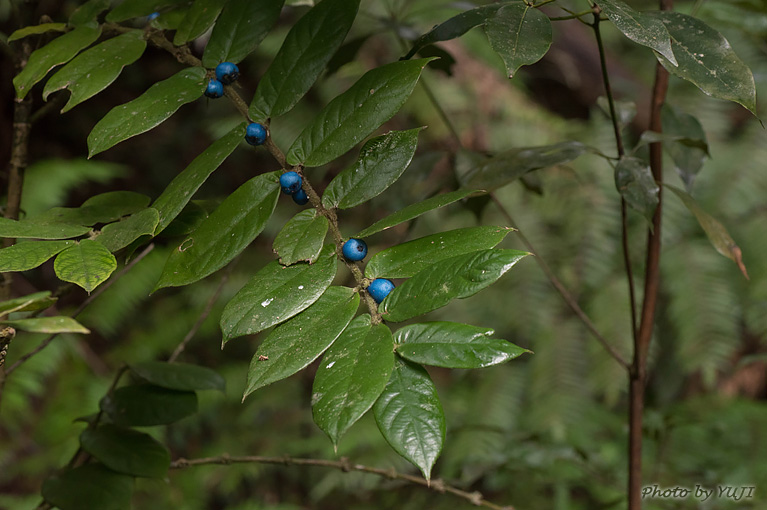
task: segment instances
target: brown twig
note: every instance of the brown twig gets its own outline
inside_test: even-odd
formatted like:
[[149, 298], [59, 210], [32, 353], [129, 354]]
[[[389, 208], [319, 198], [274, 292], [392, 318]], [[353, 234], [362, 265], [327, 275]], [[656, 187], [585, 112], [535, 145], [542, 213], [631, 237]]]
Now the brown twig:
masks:
[[556, 276], [553, 271], [543, 258], [539, 254], [527, 237], [519, 230], [507, 209], [500, 201], [494, 192], [489, 195], [507, 221], [508, 225], [517, 229], [516, 235], [525, 246], [535, 257], [539, 265], [551, 283], [574, 313], [581, 320], [592, 335], [602, 346], [612, 358], [627, 370], [631, 367], [623, 357], [601, 334], [585, 312], [582, 309], [574, 297]]
[[439, 479], [429, 481], [421, 477], [398, 472], [392, 469], [383, 469], [350, 463], [346, 457], [337, 461], [318, 459], [282, 457], [248, 456], [230, 456], [225, 454], [221, 456], [195, 459], [187, 459], [181, 458], [171, 462], [170, 469], [181, 469], [195, 466], [208, 465], [227, 465], [239, 463], [253, 463], [292, 466], [312, 466], [336, 469], [346, 472], [355, 471], [367, 473], [393, 480], [400, 480], [424, 487], [437, 493], [450, 493], [467, 501], [476, 506], [480, 506], [497, 510], [514, 510], [513, 506], [501, 506], [486, 500], [480, 492], [467, 492], [452, 486]]
[[220, 281], [216, 289], [211, 296], [205, 306], [202, 312], [192, 327], [168, 359], [168, 363], [173, 363], [183, 352], [188, 344], [195, 335], [204, 322], [210, 314], [212, 310], [231, 274], [233, 268], [235, 264], [231, 262], [222, 274]]

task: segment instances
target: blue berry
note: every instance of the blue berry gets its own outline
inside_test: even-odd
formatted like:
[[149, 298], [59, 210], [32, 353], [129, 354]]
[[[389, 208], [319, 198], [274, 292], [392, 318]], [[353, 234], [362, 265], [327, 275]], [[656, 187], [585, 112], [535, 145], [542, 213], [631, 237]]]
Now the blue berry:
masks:
[[262, 124], [256, 123], [252, 123], [247, 126], [245, 139], [247, 143], [256, 146], [261, 145], [265, 142], [267, 137], [267, 133], [266, 128]]
[[301, 189], [291, 196], [292, 197], [295, 203], [299, 205], [304, 205], [308, 203], [309, 199], [307, 195], [303, 189]]
[[206, 97], [213, 98], [219, 98], [223, 96], [224, 92], [223, 84], [219, 81], [215, 79], [211, 79], [208, 83], [207, 87], [204, 93]]
[[293, 195], [300, 191], [302, 186], [302, 178], [297, 172], [293, 171], [289, 171], [281, 175], [279, 180], [281, 188], [283, 193], [289, 195]]
[[380, 304], [395, 287], [393, 283], [390, 280], [382, 278], [378, 278], [373, 280], [367, 288], [367, 291], [376, 302]]
[[367, 254], [368, 250], [366, 243], [362, 239], [351, 238], [342, 246], [342, 252], [345, 259], [349, 261], [360, 261], [364, 259]]
[[215, 69], [216, 78], [225, 85], [228, 85], [236, 81], [239, 77], [239, 70], [237, 66], [233, 63], [229, 62], [224, 62], [217, 65]]
[[153, 12], [147, 16], [147, 21], [151, 21], [157, 18], [160, 14], [159, 12]]

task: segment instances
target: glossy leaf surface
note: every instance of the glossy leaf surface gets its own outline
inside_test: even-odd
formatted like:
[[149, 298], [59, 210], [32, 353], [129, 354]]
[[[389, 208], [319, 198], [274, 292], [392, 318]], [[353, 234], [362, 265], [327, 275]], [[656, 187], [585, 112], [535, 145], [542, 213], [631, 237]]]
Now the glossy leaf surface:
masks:
[[146, 42], [141, 31], [136, 30], [128, 32], [105, 41], [82, 53], [76, 57], [48, 80], [43, 91], [43, 99], [46, 100], [51, 93], [66, 88], [71, 92], [70, 98], [62, 110], [63, 113], [107, 88], [120, 74], [125, 66], [131, 64], [140, 58], [146, 47]]
[[226, 4], [217, 21], [203, 55], [202, 60], [204, 67], [213, 68], [220, 63], [225, 61], [239, 63], [256, 48], [279, 18], [285, 0], [229, 0]]
[[493, 248], [504, 239], [507, 234], [514, 230], [507, 227], [481, 226], [453, 230], [427, 236], [394, 246], [378, 253], [366, 264], [365, 275], [372, 279], [380, 277], [391, 278], [406, 278], [414, 275], [429, 266], [447, 258], [480, 250]]
[[176, 176], [152, 205], [159, 213], [160, 220], [155, 231], [155, 236], [163, 231], [170, 223], [183, 209], [195, 193], [206, 180], [236, 148], [242, 141], [245, 135], [245, 123], [243, 122], [212, 144], [189, 164], [186, 169]]
[[322, 199], [325, 207], [347, 209], [363, 203], [380, 194], [395, 182], [407, 168], [415, 153], [419, 133], [422, 127], [405, 131], [393, 131], [367, 141], [363, 146], [356, 162], [336, 176], [324, 191]]
[[101, 31], [99, 26], [93, 24], [79, 27], [55, 39], [48, 44], [32, 53], [29, 58], [24, 68], [13, 80], [14, 87], [18, 98], [24, 98], [34, 85], [44, 78], [50, 70], [73, 59], [81, 50], [89, 46], [99, 38]]
[[177, 46], [193, 40], [199, 37], [207, 31], [215, 22], [226, 2], [219, 0], [195, 0], [177, 29], [173, 42]]
[[259, 82], [257, 90], [249, 109], [250, 116], [259, 123], [290, 111], [311, 87], [344, 40], [356, 16], [360, 0], [323, 0], [306, 13], [290, 30], [277, 54]]
[[418, 467], [426, 479], [430, 479], [431, 470], [443, 447], [446, 429], [444, 413], [435, 387], [428, 374], [423, 367], [397, 358], [387, 386], [373, 407], [375, 418], [379, 429], [386, 440], [397, 453]]
[[106, 15], [106, 20], [110, 22], [119, 22], [134, 18], [145, 16], [164, 8], [184, 3], [188, 0], [125, 0], [110, 12]]
[[280, 262], [285, 265], [289, 265], [303, 261], [314, 263], [320, 255], [329, 226], [328, 220], [325, 216], [317, 214], [316, 209], [308, 209], [298, 213], [288, 221], [276, 237], [273, 244], [273, 248], [280, 258]]
[[85, 24], [97, 21], [98, 15], [105, 10], [109, 8], [111, 4], [111, 0], [88, 0], [75, 10], [71, 15], [69, 19], [69, 23], [71, 26], [78, 27]]
[[226, 306], [221, 316], [221, 328], [225, 342], [233, 338], [249, 334], [254, 334], [285, 321], [313, 304], [328, 288], [336, 275], [337, 265], [332, 245], [329, 245], [314, 264], [299, 263], [286, 267], [275, 261], [268, 264], [254, 275]]
[[224, 266], [247, 247], [261, 232], [274, 209], [279, 195], [279, 185], [276, 173], [268, 173], [252, 178], [228, 196], [208, 218], [172, 252], [164, 268], [156, 289], [171, 286], [180, 286], [195, 282], [211, 274]]
[[74, 318], [63, 316], [56, 317], [41, 317], [22, 319], [0, 321], [3, 324], [11, 326], [19, 330], [36, 333], [78, 333], [87, 334], [91, 332], [79, 323]]
[[149, 384], [119, 387], [109, 396], [103, 398], [101, 402], [101, 408], [109, 417], [114, 424], [125, 426], [150, 426], [170, 424], [195, 413], [197, 409], [197, 397], [195, 392], [172, 390]]
[[117, 266], [116, 259], [108, 249], [94, 240], [85, 239], [59, 253], [54, 262], [54, 270], [59, 279], [77, 284], [89, 293], [102, 283], [107, 280]]
[[4, 272], [25, 271], [39, 266], [66, 248], [75, 244], [75, 241], [43, 241], [39, 242], [25, 242], [16, 244], [6, 248], [0, 249], [0, 272]]
[[514, 250], [491, 249], [479, 251], [446, 259], [432, 265], [413, 276], [392, 291], [382, 303], [383, 318], [388, 321], [397, 322], [418, 316], [446, 305], [453, 299], [469, 297], [492, 284], [529, 253]]
[[154, 84], [143, 94], [136, 99], [112, 109], [96, 124], [88, 137], [89, 158], [127, 139], [152, 129], [167, 119], [182, 105], [195, 100], [201, 96], [206, 87], [205, 70], [199, 67], [194, 67], [181, 70], [170, 78]]
[[436, 26], [431, 30], [417, 39], [404, 59], [412, 58], [420, 49], [426, 46], [437, 42], [450, 40], [461, 36], [473, 28], [486, 23], [488, 19], [495, 15], [498, 10], [505, 5], [511, 4], [511, 2], [501, 2], [479, 7], [461, 13]]
[[147, 208], [142, 211], [136, 213], [121, 221], [109, 224], [102, 228], [101, 233], [95, 240], [103, 245], [110, 251], [114, 253], [128, 246], [135, 240], [144, 235], [152, 235], [159, 221], [159, 215], [157, 210], [152, 208]]
[[528, 351], [505, 340], [489, 338], [494, 334], [494, 330], [458, 323], [437, 321], [408, 325], [398, 330], [395, 334], [396, 352], [405, 359], [417, 363], [448, 368], [465, 369], [481, 368], [506, 362]]
[[366, 313], [352, 321], [342, 334], [325, 353], [316, 373], [313, 386], [312, 405], [314, 421], [328, 436], [335, 446], [350, 427], [370, 409], [384, 389], [389, 379], [394, 363], [392, 335], [388, 327], [382, 324], [371, 326], [371, 318]]
[[460, 177], [461, 183], [467, 188], [491, 191], [504, 186], [514, 181], [530, 171], [554, 166], [571, 161], [588, 151], [588, 147], [578, 142], [570, 141], [544, 146], [518, 148], [507, 151], [486, 159]]
[[608, 18], [626, 37], [639, 44], [650, 48], [661, 54], [674, 66], [678, 65], [671, 44], [671, 36], [663, 23], [656, 17], [637, 11], [621, 0], [599, 0], [599, 6]]
[[138, 363], [130, 364], [130, 370], [143, 379], [157, 386], [170, 389], [191, 391], [196, 390], [212, 390], [225, 391], [225, 381], [221, 375], [209, 368], [197, 365], [182, 363], [170, 363], [155, 361], [147, 361]]
[[127, 428], [105, 423], [95, 428], [87, 428], [81, 433], [80, 442], [83, 449], [107, 467], [117, 472], [139, 477], [162, 478], [166, 476], [170, 463], [170, 454], [167, 448], [150, 435]]
[[705, 93], [717, 98], [737, 102], [755, 114], [756, 104], [756, 91], [753, 75], [750, 69], [735, 53], [727, 40], [717, 31], [698, 19], [681, 13], [664, 11], [651, 14], [661, 19], [672, 37], [672, 47], [679, 66], [671, 65], [666, 59], [657, 55], [659, 60], [670, 73], [693, 83]]
[[547, 52], [552, 42], [552, 31], [551, 22], [546, 14], [522, 2], [517, 2], [499, 8], [494, 16], [489, 18], [486, 23], [484, 29], [492, 48], [503, 60], [506, 68], [508, 77], [512, 78], [521, 66], [533, 64], [541, 59]]
[[130, 510], [134, 483], [133, 477], [115, 472], [98, 463], [90, 463], [63, 472], [46, 479], [42, 487], [42, 495], [46, 502], [61, 510], [79, 510], [88, 509], [111, 510]]
[[139, 193], [127, 191], [114, 191], [93, 196], [87, 200], [78, 208], [55, 207], [31, 219], [30, 221], [45, 223], [64, 223], [77, 224], [85, 226], [91, 226], [97, 223], [107, 223], [115, 221], [123, 217], [145, 209], [151, 199], [147, 196]]
[[650, 222], [659, 200], [658, 196], [659, 188], [653, 177], [649, 166], [643, 160], [633, 157], [622, 157], [615, 168], [615, 184], [619, 192], [630, 206], [642, 214]]
[[395, 62], [370, 70], [345, 92], [332, 100], [304, 130], [292, 146], [287, 155], [288, 164], [295, 165], [301, 163], [311, 167], [320, 166], [344, 154], [394, 115], [401, 108], [412, 92], [424, 66], [428, 63], [430, 59]]
[[248, 372], [247, 386], [243, 396], [243, 400], [254, 391], [269, 384], [291, 376], [307, 366], [320, 356], [338, 337], [353, 318], [359, 305], [359, 295], [349, 288], [343, 287], [330, 287], [319, 299], [302, 313], [274, 329], [259, 347], [251, 362]]
[[356, 234], [354, 237], [364, 238], [415, 218], [429, 211], [448, 205], [464, 198], [473, 193], [477, 193], [477, 190], [458, 190], [453, 192], [438, 195], [406, 207], [377, 222]]
[[90, 228], [78, 225], [57, 223], [39, 222], [24, 220], [20, 221], [4, 218], [0, 218], [0, 237], [5, 238], [58, 239], [64, 239], [78, 237], [89, 232]]

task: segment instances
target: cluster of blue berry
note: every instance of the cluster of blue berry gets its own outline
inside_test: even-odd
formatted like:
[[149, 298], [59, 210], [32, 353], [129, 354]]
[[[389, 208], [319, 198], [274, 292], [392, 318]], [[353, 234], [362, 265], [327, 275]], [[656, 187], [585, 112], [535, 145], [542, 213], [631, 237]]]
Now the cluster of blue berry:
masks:
[[[216, 79], [210, 79], [205, 92], [206, 97], [215, 98], [223, 97], [224, 92], [224, 85], [229, 85], [239, 78], [239, 69], [233, 62], [223, 62], [216, 67], [215, 71]], [[304, 205], [310, 200], [302, 187], [302, 176], [294, 171], [289, 171], [280, 175], [280, 185], [283, 193], [291, 196], [297, 205]], [[367, 244], [361, 239], [351, 238], [342, 246], [342, 252], [345, 259], [352, 262], [362, 261], [368, 253]], [[375, 301], [380, 304], [383, 300], [395, 287], [389, 279], [377, 278], [370, 283], [366, 290]], [[255, 146], [262, 145], [267, 140], [267, 132], [266, 127], [259, 123], [250, 123], [246, 129], [246, 142]]]
[[[342, 246], [342, 254], [346, 260], [354, 262], [363, 260], [367, 254], [368, 250], [366, 243], [361, 239], [351, 238]], [[382, 278], [377, 278], [370, 283], [366, 290], [376, 302], [380, 304], [383, 300], [395, 287], [390, 280]]]

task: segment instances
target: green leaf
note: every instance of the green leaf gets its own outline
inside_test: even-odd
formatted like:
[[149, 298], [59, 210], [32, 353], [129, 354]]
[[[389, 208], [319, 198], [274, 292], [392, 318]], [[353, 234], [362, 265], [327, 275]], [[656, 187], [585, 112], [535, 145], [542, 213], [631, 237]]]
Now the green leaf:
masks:
[[437, 42], [450, 40], [461, 36], [473, 28], [487, 22], [489, 18], [493, 17], [500, 8], [512, 2], [501, 2], [485, 6], [475, 8], [461, 13], [436, 26], [431, 30], [417, 39], [408, 53], [403, 59], [410, 59], [422, 48], [426, 46]]
[[417, 363], [447, 368], [466, 369], [482, 368], [506, 362], [530, 351], [517, 346], [505, 340], [489, 338], [495, 332], [491, 329], [450, 322], [426, 322], [403, 327], [395, 333], [396, 352], [405, 359]]
[[148, 208], [136, 213], [121, 221], [109, 224], [102, 228], [100, 235], [94, 239], [103, 245], [111, 252], [116, 252], [128, 246], [137, 239], [143, 235], [152, 235], [159, 221], [158, 211], [152, 208]]
[[671, 44], [671, 37], [665, 26], [657, 17], [636, 11], [627, 4], [621, 0], [600, 0], [598, 4], [602, 11], [615, 26], [627, 37], [638, 44], [651, 48], [662, 55], [674, 66], [678, 65]]
[[102, 29], [94, 24], [81, 26], [57, 38], [31, 54], [24, 68], [13, 80], [18, 99], [23, 99], [35, 84], [44, 78], [50, 70], [57, 66], [68, 62], [73, 58], [83, 49], [89, 46], [98, 39]]
[[77, 56], [69, 63], [49, 79], [43, 91], [43, 99], [46, 100], [51, 93], [66, 88], [70, 90], [71, 95], [67, 103], [61, 111], [63, 113], [107, 88], [120, 74], [125, 66], [131, 64], [140, 58], [146, 47], [143, 31], [135, 30], [123, 34], [103, 42]]
[[31, 35], [37, 35], [49, 32], [49, 31], [64, 32], [66, 31], [67, 27], [66, 23], [45, 23], [37, 25], [29, 26], [14, 31], [8, 38], [7, 41], [9, 43], [13, 41], [27, 37]]
[[394, 115], [401, 108], [412, 92], [423, 68], [432, 59], [417, 59], [419, 60], [394, 62], [374, 69], [366, 73], [348, 90], [331, 101], [304, 130], [292, 146], [287, 155], [287, 162], [292, 165], [303, 164], [310, 167], [320, 166], [344, 154]]
[[61, 252], [54, 261], [54, 269], [57, 276], [61, 280], [77, 284], [89, 293], [106, 280], [117, 267], [116, 258], [103, 245], [93, 240], [85, 239]]
[[134, 18], [145, 16], [162, 9], [187, 2], [189, 0], [126, 0], [106, 15], [106, 21], [113, 22], [119, 22]]
[[161, 12], [159, 16], [150, 21], [149, 25], [160, 30], [177, 30], [185, 19], [186, 15], [190, 8], [189, 4], [184, 4], [169, 11]]
[[552, 31], [551, 22], [546, 14], [535, 8], [523, 2], [516, 2], [498, 9], [495, 15], [487, 20], [484, 29], [492, 48], [501, 57], [504, 62], [509, 79], [513, 77], [521, 66], [533, 64], [538, 61], [547, 53], [552, 42]]
[[178, 390], [212, 390], [225, 391], [225, 379], [212, 369], [203, 366], [181, 363], [170, 363], [155, 361], [148, 361], [129, 365], [131, 371], [148, 382], [164, 388]]
[[225, 343], [235, 337], [256, 333], [287, 320], [311, 305], [320, 298], [335, 278], [337, 268], [334, 247], [329, 244], [315, 264], [300, 263], [285, 267], [274, 261], [268, 264], [254, 275], [249, 281], [232, 299], [226, 306], [222, 314], [220, 323]]
[[568, 141], [551, 145], [511, 149], [486, 159], [460, 177], [460, 181], [465, 188], [480, 189], [491, 191], [504, 186], [514, 181], [530, 171], [559, 165], [573, 160], [589, 150], [584, 144], [573, 141]]
[[217, 169], [242, 141], [245, 135], [246, 124], [243, 122], [212, 144], [201, 154], [194, 159], [185, 170], [175, 177], [163, 192], [151, 206], [159, 211], [160, 220], [154, 232], [155, 236], [163, 231], [183, 209], [192, 197], [213, 171]]
[[5, 238], [22, 238], [45, 239], [63, 239], [77, 237], [90, 232], [90, 228], [82, 226], [58, 223], [40, 223], [33, 221], [26, 220], [18, 221], [5, 218], [0, 218], [0, 237]]
[[112, 109], [99, 121], [88, 136], [89, 158], [127, 139], [150, 130], [166, 120], [183, 104], [194, 101], [202, 95], [206, 86], [206, 72], [202, 67], [185, 68], [167, 79], [151, 86], [146, 92], [136, 99]]
[[698, 222], [705, 232], [709, 240], [716, 250], [722, 255], [734, 261], [745, 277], [749, 278], [746, 268], [742, 260], [742, 251], [732, 238], [724, 225], [715, 218], [702, 209], [692, 197], [682, 190], [665, 183], [665, 187], [677, 195], [688, 209], [696, 218]]
[[189, 236], [171, 253], [155, 290], [170, 286], [180, 286], [195, 282], [222, 268], [243, 250], [260, 234], [276, 205], [280, 190], [277, 174], [273, 172], [252, 178], [228, 196], [214, 212]]
[[280, 258], [280, 262], [285, 265], [291, 265], [297, 262], [304, 261], [311, 263], [315, 262], [319, 256], [328, 230], [329, 223], [325, 216], [317, 214], [316, 209], [307, 209], [298, 213], [290, 220], [285, 225], [275, 238], [273, 248]]
[[416, 151], [419, 131], [424, 128], [416, 128], [405, 131], [393, 131], [369, 140], [364, 144], [354, 165], [346, 169], [334, 178], [323, 193], [323, 205], [327, 208], [336, 208], [347, 209], [363, 203], [380, 194], [395, 182], [408, 167]]
[[193, 201], [183, 208], [164, 230], [162, 230], [162, 236], [167, 237], [186, 236], [195, 230], [208, 216], [208, 212], [195, 201]]
[[42, 487], [42, 496], [46, 502], [61, 510], [81, 510], [88, 509], [111, 510], [130, 510], [134, 483], [133, 477], [117, 473], [100, 464], [90, 463], [63, 472], [46, 479]]
[[225, 61], [239, 63], [257, 47], [278, 19], [285, 0], [229, 0], [220, 15], [217, 21], [203, 55], [202, 62], [205, 67], [213, 68], [218, 64]]
[[111, 394], [102, 399], [100, 407], [114, 424], [125, 426], [150, 426], [170, 424], [197, 412], [197, 397], [195, 392], [174, 390], [148, 384], [125, 386], [117, 389]]
[[695, 178], [702, 168], [704, 163], [708, 156], [708, 146], [706, 136], [702, 126], [697, 118], [678, 109], [666, 103], [661, 110], [662, 125], [664, 133], [681, 137], [685, 140], [698, 140], [703, 146], [690, 145], [682, 141], [674, 143], [665, 144], [664, 148], [673, 160], [676, 170], [682, 179], [688, 192], [691, 191]]
[[76, 27], [97, 21], [98, 15], [105, 10], [109, 8], [111, 4], [111, 0], [89, 0], [76, 9], [71, 15], [69, 19], [69, 25]]
[[514, 230], [507, 227], [485, 226], [458, 229], [431, 235], [400, 244], [377, 253], [366, 265], [365, 274], [368, 278], [373, 279], [381, 277], [390, 278], [407, 278], [412, 276], [431, 265], [448, 258], [481, 250], [493, 248], [504, 239], [507, 234]]
[[176, 32], [173, 41], [174, 45], [180, 46], [189, 41], [196, 39], [206, 32], [215, 22], [226, 2], [219, 0], [195, 0], [191, 7], [187, 12]]
[[0, 250], [0, 272], [6, 272], [25, 271], [39, 266], [61, 251], [74, 244], [74, 241], [42, 241], [40, 242], [29, 242], [19, 243]]
[[80, 444], [85, 451], [101, 462], [107, 467], [117, 472], [139, 477], [165, 478], [170, 464], [170, 454], [167, 448], [150, 435], [130, 429], [106, 423], [95, 428], [88, 427], [80, 434]]
[[642, 214], [648, 221], [652, 221], [652, 217], [659, 202], [658, 196], [659, 188], [652, 175], [650, 168], [646, 162], [639, 158], [623, 156], [615, 167], [615, 180], [616, 188], [630, 206]]
[[359, 295], [349, 288], [343, 287], [329, 287], [317, 301], [299, 315], [276, 328], [267, 337], [259, 347], [251, 362], [248, 372], [247, 386], [243, 396], [243, 400], [257, 389], [286, 378], [303, 369], [316, 359], [337, 339], [353, 318], [359, 305]]
[[488, 249], [449, 258], [436, 263], [421, 271], [391, 292], [381, 304], [384, 318], [389, 321], [398, 322], [421, 315], [446, 305], [453, 299], [469, 297], [492, 284], [528, 253], [515, 250], [497, 249]]
[[353, 236], [359, 238], [364, 238], [415, 218], [429, 211], [448, 205], [464, 198], [473, 193], [477, 193], [477, 190], [457, 190], [457, 191], [435, 196], [404, 208], [377, 222]]
[[373, 405], [386, 386], [393, 368], [394, 362], [392, 335], [388, 327], [382, 324], [371, 327], [371, 317], [366, 314], [355, 318], [326, 352], [315, 376], [312, 393], [312, 406], [314, 421], [328, 436], [335, 446], [348, 429], [366, 413]]
[[64, 223], [77, 224], [85, 226], [91, 226], [97, 223], [107, 223], [115, 221], [123, 217], [145, 209], [151, 199], [147, 196], [139, 193], [128, 191], [113, 191], [94, 196], [85, 201], [79, 208], [69, 208], [59, 207], [51, 209], [30, 219], [30, 221], [42, 223]]
[[669, 72], [696, 85], [705, 93], [717, 98], [737, 102], [756, 115], [756, 92], [754, 80], [751, 70], [735, 53], [727, 40], [717, 31], [698, 19], [678, 12], [663, 11], [650, 14], [659, 18], [665, 25], [672, 38], [672, 47], [679, 66], [671, 65], [668, 60], [656, 54], [657, 58]]
[[387, 385], [373, 407], [375, 417], [379, 430], [385, 439], [398, 454], [419, 468], [425, 478], [430, 480], [431, 470], [442, 449], [445, 439], [446, 427], [444, 413], [434, 385], [425, 369], [421, 366], [397, 359]]
[[249, 115], [257, 121], [263, 122], [270, 118], [274, 118], [291, 110], [313, 85], [345, 38], [356, 16], [359, 6], [359, 0], [323, 0], [305, 14], [290, 30], [277, 54], [261, 79], [249, 109]]
[[17, 298], [0, 302], [0, 315], [7, 315], [14, 312], [36, 311], [45, 309], [56, 303], [58, 298], [51, 296], [51, 291], [42, 291]]
[[14, 327], [15, 329], [34, 333], [78, 333], [87, 334], [91, 332], [71, 317], [59, 316], [57, 317], [46, 317], [11, 320], [6, 320], [0, 321], [3, 324]]

